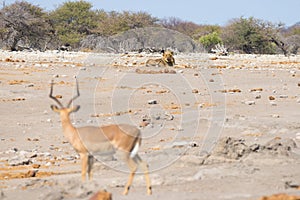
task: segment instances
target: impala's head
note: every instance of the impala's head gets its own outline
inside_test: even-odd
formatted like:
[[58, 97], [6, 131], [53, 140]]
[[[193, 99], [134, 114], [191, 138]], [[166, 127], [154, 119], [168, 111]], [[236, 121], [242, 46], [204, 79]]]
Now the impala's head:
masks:
[[51, 86], [49, 97], [55, 101], [58, 105], [51, 105], [51, 109], [55, 112], [60, 113], [62, 115], [69, 115], [70, 113], [78, 111], [80, 107], [79, 105], [75, 106], [71, 106], [72, 102], [81, 95], [79, 93], [78, 82], [76, 78], [76, 85], [77, 95], [72, 98], [68, 103], [66, 107], [64, 106], [63, 105], [56, 97], [52, 95], [54, 83], [52, 79]]

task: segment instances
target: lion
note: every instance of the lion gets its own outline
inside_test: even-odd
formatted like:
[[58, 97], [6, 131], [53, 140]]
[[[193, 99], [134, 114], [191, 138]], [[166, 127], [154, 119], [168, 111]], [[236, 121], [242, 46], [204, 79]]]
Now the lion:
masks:
[[175, 64], [175, 60], [173, 56], [174, 53], [172, 51], [168, 50], [165, 50], [167, 51], [162, 51], [163, 55], [162, 54], [162, 58], [156, 59], [151, 59], [147, 60], [146, 65], [146, 66], [150, 67], [148, 66], [160, 66], [158, 67], [174, 66]]

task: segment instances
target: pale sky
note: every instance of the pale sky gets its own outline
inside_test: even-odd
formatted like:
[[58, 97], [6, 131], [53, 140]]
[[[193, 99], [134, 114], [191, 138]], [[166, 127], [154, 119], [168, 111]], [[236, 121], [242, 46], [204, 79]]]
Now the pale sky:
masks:
[[[154, 17], [162, 18], [169, 17], [176, 17], [186, 21], [191, 21], [198, 24], [225, 25], [230, 19], [242, 17], [253, 17], [277, 23], [281, 22], [289, 26], [290, 26], [300, 21], [300, 0], [203, 0], [144, 0], [86, 0], [92, 4], [94, 9], [102, 9], [106, 11], [144, 11], [150, 14]], [[67, 0], [28, 0], [26, 1], [39, 6], [47, 10], [52, 10]], [[16, 1], [14, 0], [0, 0], [0, 2], [5, 1], [7, 5]]]

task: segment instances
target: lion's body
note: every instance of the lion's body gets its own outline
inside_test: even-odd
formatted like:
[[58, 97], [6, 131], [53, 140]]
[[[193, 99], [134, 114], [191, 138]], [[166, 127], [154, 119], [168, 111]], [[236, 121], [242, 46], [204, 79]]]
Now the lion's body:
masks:
[[147, 60], [146, 65], [147, 66], [160, 66], [158, 67], [174, 66], [175, 64], [175, 60], [173, 56], [173, 52], [168, 50], [164, 52], [163, 51], [163, 55], [162, 58], [156, 59], [151, 59]]

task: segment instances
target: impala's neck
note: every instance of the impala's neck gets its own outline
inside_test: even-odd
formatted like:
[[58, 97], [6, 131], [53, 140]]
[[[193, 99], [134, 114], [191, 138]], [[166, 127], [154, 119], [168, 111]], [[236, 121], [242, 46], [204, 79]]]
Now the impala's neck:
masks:
[[76, 128], [72, 125], [69, 115], [69, 113], [61, 112], [60, 114], [62, 125], [64, 136], [68, 139], [70, 143], [72, 143], [77, 135], [76, 130]]

